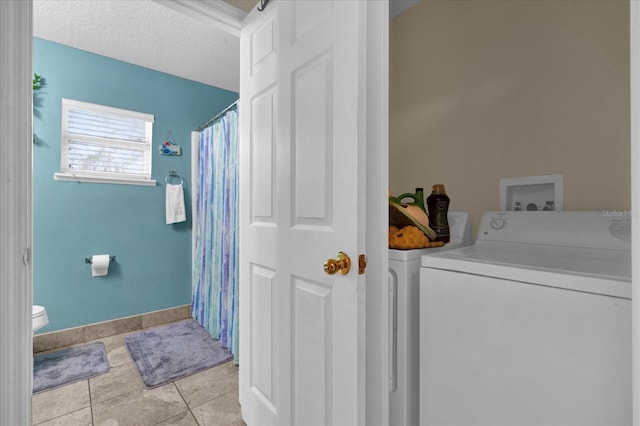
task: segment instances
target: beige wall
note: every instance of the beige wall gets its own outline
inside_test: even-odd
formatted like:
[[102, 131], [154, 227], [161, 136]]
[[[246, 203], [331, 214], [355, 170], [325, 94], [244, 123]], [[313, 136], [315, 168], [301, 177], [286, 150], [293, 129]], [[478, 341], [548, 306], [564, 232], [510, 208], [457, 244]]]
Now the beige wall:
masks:
[[627, 1], [547, 1], [543, 0], [479, 1], [424, 0], [419, 4], [390, 22], [390, 187], [395, 195], [423, 186], [427, 192], [434, 183], [444, 183], [452, 201], [451, 208], [471, 212], [474, 235], [484, 211], [499, 209], [499, 180], [503, 178], [552, 174], [564, 175], [564, 210], [630, 210], [629, 6]]
[[246, 12], [250, 12], [253, 8], [258, 2], [258, 0], [226, 0], [227, 2], [228, 3]]

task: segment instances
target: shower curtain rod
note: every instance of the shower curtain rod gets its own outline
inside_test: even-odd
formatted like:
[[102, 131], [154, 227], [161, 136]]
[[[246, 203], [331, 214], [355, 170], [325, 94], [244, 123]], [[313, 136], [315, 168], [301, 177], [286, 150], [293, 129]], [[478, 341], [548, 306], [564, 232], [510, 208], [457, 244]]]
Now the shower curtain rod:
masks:
[[233, 108], [237, 106], [239, 99], [238, 99], [231, 104], [209, 120], [195, 130], [199, 132], [203, 130], [214, 123], [214, 122], [224, 114]]

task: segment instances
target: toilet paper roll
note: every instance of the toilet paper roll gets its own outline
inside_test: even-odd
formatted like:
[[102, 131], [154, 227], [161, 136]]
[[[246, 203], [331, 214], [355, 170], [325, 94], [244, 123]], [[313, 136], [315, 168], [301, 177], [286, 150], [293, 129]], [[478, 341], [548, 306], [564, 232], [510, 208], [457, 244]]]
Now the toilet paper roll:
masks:
[[108, 274], [108, 270], [110, 261], [110, 255], [106, 254], [102, 255], [92, 255], [92, 277], [105, 276]]

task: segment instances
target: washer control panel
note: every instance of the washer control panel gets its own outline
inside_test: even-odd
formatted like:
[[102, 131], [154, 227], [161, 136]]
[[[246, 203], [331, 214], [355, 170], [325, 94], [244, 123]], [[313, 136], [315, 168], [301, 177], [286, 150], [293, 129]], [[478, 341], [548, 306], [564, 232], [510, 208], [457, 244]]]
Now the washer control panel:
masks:
[[497, 211], [485, 213], [478, 231], [478, 241], [488, 241], [522, 243], [577, 247], [589, 247], [603, 249], [630, 250], [631, 234], [631, 218], [604, 214], [597, 211]]

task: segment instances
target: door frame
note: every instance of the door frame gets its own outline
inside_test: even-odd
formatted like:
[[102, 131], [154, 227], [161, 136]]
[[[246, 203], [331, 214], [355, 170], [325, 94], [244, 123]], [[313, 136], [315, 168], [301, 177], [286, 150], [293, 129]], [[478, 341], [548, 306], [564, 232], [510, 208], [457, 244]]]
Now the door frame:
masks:
[[[389, 274], [388, 233], [387, 228], [377, 228], [369, 224], [388, 223], [389, 147], [388, 110], [389, 90], [389, 8], [387, 2], [369, 2], [367, 22], [367, 66], [369, 70], [367, 83], [368, 109], [366, 134], [383, 139], [372, 145], [381, 148], [378, 152], [367, 147], [366, 154], [367, 191], [366, 198], [366, 253], [368, 264], [366, 274], [366, 330], [365, 334], [366, 370], [360, 372], [359, 377], [366, 378], [364, 401], [359, 402], [361, 407], [364, 402], [365, 412], [364, 420], [366, 425], [389, 425], [390, 360], [389, 309]], [[388, 65], [383, 69], [379, 67], [380, 63]], [[372, 108], [371, 105], [380, 105], [379, 109]]]
[[21, 426], [30, 424], [32, 383], [32, 314], [32, 271], [31, 267], [32, 229], [32, 115], [32, 0], [0, 2], [0, 94], [0, 124], [4, 137], [3, 153], [0, 157], [0, 408], [0, 424]]
[[631, 174], [631, 206], [632, 234], [632, 371], [633, 425], [640, 426], [640, 1], [630, 1], [630, 126]]

